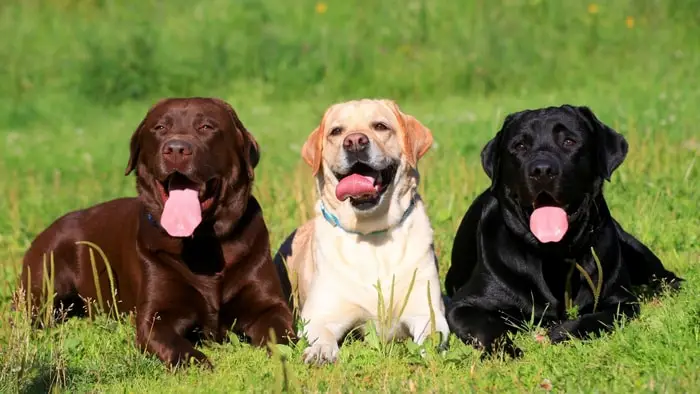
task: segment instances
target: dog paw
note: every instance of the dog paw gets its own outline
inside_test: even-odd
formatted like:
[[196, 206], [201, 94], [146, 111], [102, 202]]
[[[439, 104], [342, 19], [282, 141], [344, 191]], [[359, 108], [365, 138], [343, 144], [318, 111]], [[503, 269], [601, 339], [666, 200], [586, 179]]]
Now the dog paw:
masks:
[[448, 340], [444, 340], [438, 345], [437, 350], [440, 354], [442, 354], [446, 353], [449, 349], [449, 342]]
[[548, 333], [549, 339], [552, 344], [560, 343], [571, 339], [571, 325], [566, 323], [561, 324], [551, 328]]
[[[409, 317], [404, 320], [415, 343], [421, 345], [427, 338], [433, 334], [431, 328], [432, 322], [430, 317], [416, 316], [418, 317]], [[439, 342], [441, 345], [447, 343], [450, 331], [446, 319], [442, 316], [437, 316], [435, 319], [435, 331], [439, 333], [440, 337]]]
[[339, 346], [335, 343], [316, 343], [304, 350], [302, 357], [306, 364], [310, 364], [321, 365], [335, 363], [337, 360], [339, 352]]
[[209, 360], [203, 352], [193, 349], [189, 351], [184, 351], [180, 353], [173, 355], [170, 360], [166, 360], [168, 364], [174, 367], [186, 368], [192, 366], [198, 366], [206, 370], [213, 370], [214, 368], [213, 364]]
[[202, 369], [210, 371], [212, 371], [214, 370], [214, 366], [213, 365], [208, 359], [206, 359], [198, 361], [197, 365], [199, 365]]
[[523, 351], [513, 343], [511, 339], [506, 336], [494, 339], [485, 343], [475, 339], [475, 347], [483, 351], [481, 358], [482, 361], [490, 358], [507, 357], [514, 359], [520, 359], [523, 355]]

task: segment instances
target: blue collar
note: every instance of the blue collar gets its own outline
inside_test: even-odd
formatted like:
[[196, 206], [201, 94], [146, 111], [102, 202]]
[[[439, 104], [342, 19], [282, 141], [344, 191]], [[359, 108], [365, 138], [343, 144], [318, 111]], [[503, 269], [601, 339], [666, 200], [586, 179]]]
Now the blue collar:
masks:
[[[348, 233], [359, 235], [373, 235], [382, 233], [387, 232], [390, 228], [375, 231], [368, 233], [363, 233], [352, 230], [347, 229], [343, 227], [340, 223], [339, 219], [333, 214], [326, 209], [322, 200], [320, 205], [321, 212], [326, 221], [335, 227], [337, 227]], [[409, 206], [404, 213], [400, 220], [396, 225], [397, 226], [401, 224], [409, 215], [415, 207], [416, 197], [413, 197], [410, 202]]]

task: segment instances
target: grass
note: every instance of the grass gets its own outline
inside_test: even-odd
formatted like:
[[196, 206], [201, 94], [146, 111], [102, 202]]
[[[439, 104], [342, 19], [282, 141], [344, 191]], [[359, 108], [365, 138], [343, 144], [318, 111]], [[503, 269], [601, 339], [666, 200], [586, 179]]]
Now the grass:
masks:
[[[700, 226], [699, 115], [700, 90], [696, 70], [700, 64], [700, 17], [692, 1], [621, 1], [595, 6], [575, 1], [413, 2], [329, 2], [325, 10], [310, 0], [297, 3], [212, 0], [199, 4], [128, 1], [12, 0], [0, 4], [0, 34], [13, 38], [0, 44], [0, 150], [0, 367], [0, 392], [139, 392], [342, 391], [461, 392], [465, 391], [694, 392], [700, 387]], [[421, 162], [421, 191], [434, 227], [441, 274], [447, 271], [454, 232], [471, 201], [488, 184], [479, 162], [479, 149], [495, 134], [507, 112], [560, 103], [586, 104], [630, 141], [630, 154], [605, 189], [611, 210], [624, 227], [652, 248], [668, 267], [688, 280], [680, 294], [644, 300], [640, 319], [619, 323], [620, 329], [603, 337], [555, 346], [538, 341], [535, 320], [514, 339], [525, 352], [523, 360], [479, 360], [479, 353], [451, 338], [449, 351], [441, 355], [428, 346], [425, 359], [411, 342], [387, 346], [371, 334], [367, 340], [344, 344], [338, 365], [312, 369], [300, 363], [303, 347], [281, 348], [274, 358], [237, 341], [203, 348], [217, 369], [168, 372], [159, 362], [136, 351], [130, 319], [73, 320], [49, 330], [31, 330], [21, 313], [9, 311], [23, 254], [34, 236], [61, 214], [112, 198], [135, 194], [134, 178], [122, 176], [128, 156], [128, 138], [154, 99], [163, 95], [217, 95], [232, 103], [263, 148], [255, 188], [271, 233], [273, 251], [289, 232], [312, 214], [313, 190], [310, 172], [300, 158], [301, 145], [331, 101], [364, 96], [390, 96], [434, 131], [435, 145]]]

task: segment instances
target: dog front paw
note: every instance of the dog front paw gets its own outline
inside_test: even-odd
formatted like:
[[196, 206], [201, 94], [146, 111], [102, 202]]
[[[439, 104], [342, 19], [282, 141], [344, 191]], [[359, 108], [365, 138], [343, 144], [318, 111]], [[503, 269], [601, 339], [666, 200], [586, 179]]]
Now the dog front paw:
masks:
[[504, 356], [514, 359], [520, 359], [523, 355], [523, 351], [518, 347], [515, 344], [507, 335], [503, 336], [484, 343], [478, 340], [474, 341], [479, 344], [474, 347], [482, 350], [481, 361], [485, 360], [489, 358]]
[[191, 349], [186, 351], [178, 352], [173, 353], [172, 356], [164, 360], [170, 365], [174, 367], [186, 368], [192, 365], [196, 365], [208, 370], [212, 370], [214, 369], [213, 365], [203, 353], [195, 349]]
[[569, 340], [572, 336], [572, 332], [575, 326], [572, 322], [569, 321], [555, 326], [550, 329], [548, 333], [549, 339], [552, 344], [560, 343]]
[[339, 350], [337, 343], [321, 343], [317, 342], [305, 349], [302, 356], [305, 363], [310, 364], [321, 365], [334, 363], [337, 361]]
[[[433, 333], [432, 328], [432, 321], [430, 316], [416, 316], [412, 317], [407, 317], [403, 319], [415, 343], [420, 345]], [[450, 329], [444, 316], [436, 316], [434, 321], [435, 325], [435, 331], [440, 334], [440, 345], [447, 345]]]

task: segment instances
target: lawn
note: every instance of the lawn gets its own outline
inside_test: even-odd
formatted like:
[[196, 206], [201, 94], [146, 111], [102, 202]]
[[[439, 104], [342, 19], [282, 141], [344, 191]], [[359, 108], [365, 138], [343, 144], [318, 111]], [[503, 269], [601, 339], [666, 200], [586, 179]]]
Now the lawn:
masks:
[[[620, 1], [610, 5], [565, 1], [438, 2], [402, 1], [300, 2], [295, 6], [280, 0], [231, 2], [212, 0], [193, 6], [182, 0], [166, 3], [57, 0], [11, 0], [0, 5], [0, 36], [15, 38], [0, 43], [0, 196], [0, 378], [0, 392], [268, 392], [272, 391], [509, 392], [555, 391], [572, 392], [696, 392], [700, 387], [700, 167], [700, 110], [700, 14], [692, 1]], [[480, 359], [480, 353], [451, 337], [449, 351], [438, 354], [430, 345], [424, 358], [412, 343], [380, 344], [372, 338], [342, 345], [339, 363], [319, 368], [301, 363], [302, 346], [280, 347], [274, 357], [237, 341], [202, 346], [216, 368], [171, 371], [134, 348], [134, 330], [128, 319], [73, 320], [50, 330], [30, 330], [23, 315], [9, 311], [23, 254], [34, 236], [63, 213], [115, 197], [135, 194], [135, 179], [123, 176], [131, 134], [155, 98], [172, 95], [216, 95], [231, 103], [263, 149], [254, 192], [260, 201], [275, 250], [287, 234], [312, 214], [313, 186], [310, 171], [300, 158], [300, 148], [328, 105], [339, 100], [368, 96], [390, 97], [434, 131], [435, 145], [420, 163], [421, 189], [434, 228], [441, 275], [447, 271], [454, 232], [473, 198], [488, 185], [479, 160], [480, 149], [496, 133], [505, 115], [516, 110], [566, 103], [591, 106], [597, 116], [628, 138], [631, 153], [604, 189], [614, 216], [661, 257], [667, 267], [687, 279], [681, 292], [643, 300], [640, 318], [619, 323], [616, 331], [601, 337], [554, 346], [535, 339], [537, 327], [524, 328], [514, 340], [525, 352], [523, 359]]]

